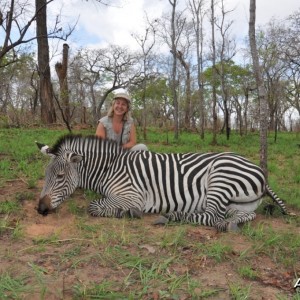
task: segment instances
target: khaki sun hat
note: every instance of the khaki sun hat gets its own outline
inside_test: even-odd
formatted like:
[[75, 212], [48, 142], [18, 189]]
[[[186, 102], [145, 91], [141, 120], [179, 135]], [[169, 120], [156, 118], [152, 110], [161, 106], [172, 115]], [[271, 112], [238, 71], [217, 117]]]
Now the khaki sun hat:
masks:
[[118, 93], [114, 95], [113, 99], [122, 98], [126, 100], [127, 100], [128, 103], [131, 104], [131, 100], [129, 95], [125, 93]]

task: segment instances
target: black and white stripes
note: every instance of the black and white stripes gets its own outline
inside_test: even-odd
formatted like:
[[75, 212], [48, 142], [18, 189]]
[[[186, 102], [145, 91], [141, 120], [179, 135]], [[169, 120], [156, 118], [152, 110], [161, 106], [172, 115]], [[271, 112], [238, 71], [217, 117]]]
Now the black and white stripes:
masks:
[[45, 206], [47, 211], [56, 207], [78, 187], [94, 190], [104, 197], [91, 202], [89, 211], [93, 216], [121, 217], [125, 215], [140, 217], [142, 213], [162, 213], [166, 221], [171, 220], [177, 221], [192, 222], [215, 227], [219, 230], [226, 230], [230, 224], [235, 224], [252, 220], [255, 216], [254, 212], [266, 192], [281, 208], [286, 213], [284, 203], [267, 185], [263, 172], [260, 168], [246, 159], [234, 153], [206, 153], [166, 154], [143, 151], [134, 152], [123, 150], [116, 143], [94, 137], [66, 136], [58, 141], [52, 149], [46, 152], [52, 159], [46, 171], [45, 185], [40, 200], [40, 213], [45, 213]]

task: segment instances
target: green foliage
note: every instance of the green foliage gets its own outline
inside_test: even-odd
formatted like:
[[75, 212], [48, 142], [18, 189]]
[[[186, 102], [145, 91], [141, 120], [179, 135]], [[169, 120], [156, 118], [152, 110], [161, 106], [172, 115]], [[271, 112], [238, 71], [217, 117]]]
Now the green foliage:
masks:
[[80, 216], [82, 216], [86, 214], [86, 210], [84, 206], [80, 205], [80, 206], [75, 202], [71, 200], [73, 199], [69, 199], [67, 203], [68, 203], [69, 210], [72, 214]]
[[254, 249], [257, 254], [264, 254], [270, 256], [274, 261], [279, 262], [287, 266], [293, 266], [297, 261], [299, 256], [300, 242], [300, 237], [294, 233], [284, 232], [277, 232], [271, 228], [267, 227], [260, 223], [254, 227], [252, 223], [248, 223], [243, 226], [242, 233], [247, 236], [253, 241], [255, 242]]
[[[73, 289], [74, 299], [117, 299], [115, 300], [123, 299], [125, 300], [124, 296], [120, 293], [116, 291], [113, 291], [113, 290], [115, 286], [115, 282], [105, 280], [98, 284], [88, 285], [88, 286], [82, 283], [74, 284]], [[130, 297], [126, 299], [135, 299]]]
[[17, 212], [20, 210], [20, 206], [18, 202], [14, 201], [3, 201], [5, 202], [0, 202], [0, 212], [1, 214], [5, 214]]
[[220, 241], [216, 241], [212, 243], [202, 244], [202, 243], [197, 245], [201, 251], [203, 256], [209, 257], [214, 259], [218, 262], [221, 262], [227, 259], [229, 253], [231, 253], [232, 249], [232, 247], [223, 243]]
[[245, 278], [251, 279], [255, 279], [257, 278], [257, 274], [255, 270], [253, 270], [253, 268], [251, 266], [247, 265], [246, 266], [242, 266], [238, 268], [238, 272], [240, 275], [241, 276]]
[[18, 277], [14, 277], [7, 273], [2, 273], [4, 274], [0, 274], [0, 292], [1, 298], [14, 299], [19, 299], [19, 297], [20, 293], [27, 290], [28, 289], [25, 284], [25, 280], [24, 276]]
[[245, 286], [237, 282], [230, 282], [229, 285], [231, 299], [236, 300], [245, 300], [249, 299], [249, 295], [251, 290], [251, 285]]
[[166, 248], [170, 250], [172, 249], [175, 250], [186, 243], [186, 238], [185, 240], [186, 232], [186, 228], [183, 226], [179, 227], [178, 227], [174, 233], [170, 234], [171, 233], [166, 233], [162, 239], [160, 243], [160, 247], [162, 248]]

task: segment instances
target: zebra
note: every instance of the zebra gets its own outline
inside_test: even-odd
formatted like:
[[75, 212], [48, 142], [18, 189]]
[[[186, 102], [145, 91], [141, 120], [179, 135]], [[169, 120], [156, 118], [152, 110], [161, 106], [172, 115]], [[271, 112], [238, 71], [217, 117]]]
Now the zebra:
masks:
[[45, 182], [40, 196], [37, 211], [44, 216], [56, 208], [78, 188], [89, 189], [101, 194], [102, 198], [92, 200], [89, 205], [88, 211], [92, 216], [121, 218], [127, 216], [135, 218], [141, 218], [143, 213], [155, 213], [160, 215], [154, 224], [165, 224], [170, 221], [193, 223], [214, 227], [219, 231], [238, 230], [238, 224], [253, 220], [256, 216], [255, 211], [260, 204], [264, 195], [268, 194], [280, 208], [283, 214], [288, 214], [284, 203], [271, 189], [268, 185], [262, 169], [240, 155], [231, 152], [209, 153], [157, 153], [149, 151], [130, 151], [122, 148], [115, 142], [93, 136], [86, 136], [70, 134], [58, 139], [55, 145], [51, 148], [46, 145], [37, 143], [42, 153], [49, 155], [51, 159], [45, 171]]

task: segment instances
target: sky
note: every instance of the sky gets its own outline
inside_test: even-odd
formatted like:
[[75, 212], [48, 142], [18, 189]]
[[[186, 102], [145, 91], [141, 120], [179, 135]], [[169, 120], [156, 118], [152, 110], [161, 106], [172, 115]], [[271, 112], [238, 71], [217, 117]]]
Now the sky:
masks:
[[[71, 48], [85, 47], [94, 48], [101, 47], [110, 44], [115, 44], [135, 49], [139, 47], [131, 35], [134, 32], [143, 32], [145, 21], [145, 11], [150, 19], [155, 18], [160, 18], [164, 12], [170, 12], [171, 7], [168, 0], [110, 0], [113, 6], [105, 6], [98, 3], [94, 0], [85, 1], [83, 0], [65, 0], [63, 1], [54, 1], [48, 7], [48, 13], [56, 14], [62, 11], [62, 21], [66, 23], [75, 23], [78, 18], [78, 22], [76, 28], [69, 41]], [[283, 19], [287, 17], [292, 13], [300, 9], [300, 0], [257, 0], [256, 15], [257, 13], [256, 25], [264, 25], [274, 17], [278, 19]], [[248, 33], [249, 0], [225, 0], [225, 7], [229, 10], [234, 10], [228, 17], [234, 21], [232, 28], [232, 34], [238, 39], [244, 39]], [[186, 7], [186, 0], [179, 0], [180, 9]]]

